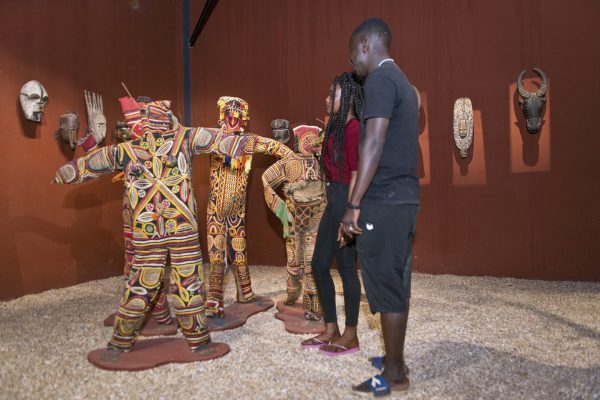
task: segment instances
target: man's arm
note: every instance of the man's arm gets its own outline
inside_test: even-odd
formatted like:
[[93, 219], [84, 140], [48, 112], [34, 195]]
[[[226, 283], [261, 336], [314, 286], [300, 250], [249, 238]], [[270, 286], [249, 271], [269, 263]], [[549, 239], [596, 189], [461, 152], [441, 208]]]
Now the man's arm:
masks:
[[[361, 204], [363, 197], [372, 181], [379, 164], [382, 156], [389, 123], [389, 118], [369, 118], [366, 123], [365, 139], [360, 152], [356, 182], [350, 196], [350, 204], [357, 206]], [[358, 226], [358, 220], [360, 213], [360, 209], [352, 209], [348, 208], [343, 218], [339, 233], [351, 237], [357, 234], [362, 234], [362, 230]]]
[[356, 183], [357, 175], [357, 171], [351, 171], [351, 176], [349, 184], [348, 197], [347, 201], [351, 203], [351, 199], [354, 187]]
[[103, 147], [89, 153], [83, 157], [69, 162], [61, 167], [56, 171], [54, 179], [51, 183], [62, 184], [76, 184], [97, 178], [103, 175], [122, 169], [122, 159], [119, 145], [112, 145]]

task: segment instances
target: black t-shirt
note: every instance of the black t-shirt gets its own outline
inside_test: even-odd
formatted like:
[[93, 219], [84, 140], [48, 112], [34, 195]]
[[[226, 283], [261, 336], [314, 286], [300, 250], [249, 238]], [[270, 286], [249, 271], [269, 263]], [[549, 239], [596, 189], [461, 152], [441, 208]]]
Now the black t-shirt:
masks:
[[363, 113], [363, 124], [361, 132], [361, 145], [364, 141], [366, 121], [370, 118], [379, 117], [390, 119], [382, 156], [374, 177], [363, 199], [364, 202], [373, 203], [398, 204], [419, 204], [419, 183], [416, 173], [418, 153], [418, 102], [416, 94], [412, 86], [404, 74], [394, 62], [387, 61], [369, 73], [364, 85], [364, 95], [365, 103]]

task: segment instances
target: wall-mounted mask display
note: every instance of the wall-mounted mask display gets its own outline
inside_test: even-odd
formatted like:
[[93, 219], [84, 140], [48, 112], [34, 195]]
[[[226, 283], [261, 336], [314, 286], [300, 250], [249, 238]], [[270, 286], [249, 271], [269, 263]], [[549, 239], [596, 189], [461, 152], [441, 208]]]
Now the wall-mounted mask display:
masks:
[[89, 131], [94, 137], [98, 145], [105, 138], [106, 132], [106, 119], [103, 113], [103, 105], [102, 96], [96, 93], [85, 91], [86, 108], [88, 115], [88, 127]]
[[271, 122], [272, 133], [274, 139], [281, 143], [286, 144], [289, 142], [290, 136], [289, 125], [289, 121], [285, 119], [276, 119]]
[[78, 144], [82, 146], [86, 152], [88, 152], [94, 149], [104, 140], [106, 133], [106, 119], [103, 113], [103, 105], [102, 98], [98, 93], [84, 91], [88, 122], [88, 132], [86, 136], [78, 140]]
[[20, 91], [20, 103], [26, 118], [31, 121], [40, 122], [44, 108], [49, 99], [48, 94], [42, 84], [36, 80], [31, 80], [23, 85]]
[[530, 92], [523, 88], [523, 77], [527, 70], [522, 70], [518, 77], [517, 86], [520, 97], [519, 104], [526, 120], [526, 128], [529, 133], [533, 134], [538, 133], [541, 128], [543, 121], [543, 117], [545, 110], [546, 97], [545, 96], [549, 85], [549, 81], [544, 72], [538, 68], [533, 68], [533, 72], [542, 80], [540, 87], [536, 92]]
[[77, 113], [73, 111], [62, 114], [59, 119], [59, 129], [55, 135], [55, 139], [63, 141], [64, 143], [68, 143], [71, 149], [74, 150], [76, 146], [77, 142], [77, 136], [79, 128], [79, 122]]
[[473, 142], [473, 110], [471, 100], [468, 98], [460, 98], [455, 101], [453, 116], [453, 135], [455, 143], [460, 153], [460, 158], [466, 158], [468, 154], [468, 150], [471, 146]]

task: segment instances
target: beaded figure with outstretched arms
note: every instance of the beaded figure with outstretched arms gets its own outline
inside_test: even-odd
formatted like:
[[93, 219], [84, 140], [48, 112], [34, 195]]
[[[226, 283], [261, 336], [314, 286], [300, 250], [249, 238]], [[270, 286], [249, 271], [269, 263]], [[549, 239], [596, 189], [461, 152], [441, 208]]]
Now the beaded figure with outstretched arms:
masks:
[[212, 317], [224, 317], [223, 289], [225, 268], [230, 260], [233, 266], [237, 292], [237, 301], [244, 303], [252, 302], [256, 299], [251, 286], [251, 281], [247, 261], [246, 234], [245, 218], [248, 177], [251, 169], [252, 155], [256, 153], [263, 153], [282, 158], [294, 153], [288, 147], [272, 139], [243, 131], [248, 121], [248, 103], [240, 98], [227, 96], [218, 99], [219, 123], [224, 131], [247, 139], [245, 155], [237, 157], [228, 157], [214, 154], [210, 156], [210, 189], [207, 207], [207, 242], [210, 264], [208, 295], [206, 306], [206, 315]]
[[132, 214], [131, 219], [134, 260], [115, 319], [113, 336], [107, 347], [118, 352], [131, 350], [149, 308], [155, 301], [161, 287], [167, 256], [171, 261], [171, 298], [179, 325], [192, 351], [198, 350], [210, 341], [204, 310], [205, 298], [202, 277], [202, 257], [199, 243], [196, 205], [192, 184], [192, 157], [197, 154], [208, 153], [231, 157], [239, 157], [244, 154], [247, 137], [226, 134], [221, 129], [179, 127], [170, 131], [171, 120], [170, 101], [155, 101], [142, 105], [143, 135], [138, 139], [97, 149], [83, 157], [65, 164], [56, 173], [54, 183], [78, 184], [118, 170], [124, 171], [126, 194]]

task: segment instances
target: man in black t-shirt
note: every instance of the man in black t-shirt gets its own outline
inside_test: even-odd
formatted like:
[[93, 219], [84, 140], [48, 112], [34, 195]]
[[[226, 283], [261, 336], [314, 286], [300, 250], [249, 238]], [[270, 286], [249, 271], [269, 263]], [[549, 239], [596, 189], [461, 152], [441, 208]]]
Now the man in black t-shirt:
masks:
[[419, 203], [419, 183], [415, 173], [418, 154], [418, 102], [416, 93], [408, 80], [389, 55], [391, 34], [386, 23], [378, 18], [364, 20], [353, 32], [350, 41], [350, 56], [355, 74], [365, 78], [363, 120], [360, 155], [356, 182], [341, 225], [339, 239], [343, 236], [356, 238], [357, 248], [365, 289], [372, 313], [380, 312], [385, 349], [385, 356], [371, 358], [372, 365], [384, 371], [352, 389], [363, 392], [373, 392], [376, 396], [407, 390], [409, 386], [408, 369], [404, 362], [404, 341], [409, 310], [410, 288], [412, 269], [412, 242]]

